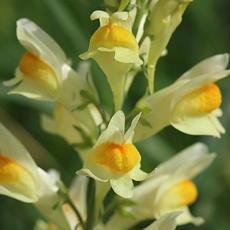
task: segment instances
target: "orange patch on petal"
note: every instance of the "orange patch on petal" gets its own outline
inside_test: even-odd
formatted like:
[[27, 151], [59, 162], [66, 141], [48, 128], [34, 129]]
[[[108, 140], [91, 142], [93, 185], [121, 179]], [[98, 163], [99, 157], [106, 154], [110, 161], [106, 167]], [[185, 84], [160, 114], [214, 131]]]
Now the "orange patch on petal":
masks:
[[172, 209], [183, 206], [187, 206], [195, 202], [196, 198], [197, 200], [198, 192], [196, 186], [191, 180], [185, 180], [181, 182], [176, 184], [169, 189], [163, 194], [161, 199], [159, 203], [159, 205], [161, 205], [168, 208], [169, 209], [173, 208]]
[[124, 174], [127, 173], [134, 168], [134, 167], [141, 159], [140, 155], [138, 151], [134, 145], [128, 143], [123, 145], [119, 145], [111, 142], [107, 142], [97, 146], [93, 151], [95, 158], [96, 163], [103, 165], [107, 167], [113, 171]]
[[17, 163], [18, 162], [13, 161], [6, 157], [0, 156], [0, 184], [5, 187], [11, 191], [16, 193], [19, 194], [23, 194], [29, 197], [30, 198], [36, 199], [37, 194], [37, 190], [36, 185], [34, 179], [30, 173], [27, 169]]
[[103, 47], [107, 48], [112, 49], [115, 47], [123, 47], [128, 48], [136, 52], [138, 52], [138, 45], [135, 38], [132, 33], [128, 30], [122, 27], [113, 25], [109, 25], [101, 27], [100, 27], [93, 35], [90, 41], [90, 47], [96, 48]]
[[[23, 172], [27, 172], [28, 173], [24, 168], [17, 163], [5, 157], [0, 156], [0, 182], [14, 183], [18, 181], [20, 173]], [[21, 172], [19, 173], [17, 172]]]
[[187, 114], [208, 113], [220, 107], [222, 100], [222, 98], [220, 90], [216, 84], [212, 83], [210, 83], [198, 89], [193, 91], [181, 98], [177, 105], [179, 106], [183, 106], [186, 114]]
[[26, 76], [31, 78], [35, 80], [40, 84], [49, 90], [53, 91], [57, 90], [58, 86], [58, 83], [56, 75], [53, 69], [47, 64], [45, 62], [34, 55], [30, 53], [26, 53], [22, 58], [19, 64], [19, 68], [22, 73]]

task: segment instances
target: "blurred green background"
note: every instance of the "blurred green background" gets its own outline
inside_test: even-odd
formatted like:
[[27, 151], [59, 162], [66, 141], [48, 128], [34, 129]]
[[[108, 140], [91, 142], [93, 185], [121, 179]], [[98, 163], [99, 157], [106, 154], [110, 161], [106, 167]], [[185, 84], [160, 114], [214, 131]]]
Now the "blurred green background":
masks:
[[[74, 69], [79, 61], [78, 55], [87, 50], [89, 38], [97, 28], [99, 22], [91, 22], [89, 16], [95, 9], [103, 9], [103, 0], [0, 0], [0, 81], [11, 79], [14, 75], [14, 70], [25, 50], [18, 42], [16, 36], [16, 21], [23, 17], [31, 19], [52, 36], [61, 46], [73, 61]], [[195, 179], [199, 192], [199, 197], [197, 201], [191, 208], [194, 216], [202, 216], [206, 219], [206, 223], [199, 227], [188, 225], [176, 228], [186, 230], [194, 229], [201, 230], [221, 230], [230, 229], [230, 166], [230, 116], [229, 112], [230, 94], [230, 79], [227, 78], [218, 82], [223, 95], [222, 109], [225, 115], [220, 119], [227, 132], [220, 140], [210, 137], [197, 137], [186, 135], [170, 127], [166, 128], [158, 134], [138, 144], [143, 160], [142, 166], [144, 170], [148, 171], [184, 148], [198, 141], [206, 143], [211, 151], [219, 155], [210, 168]], [[226, 0], [217, 1], [203, 0], [195, 0], [189, 6], [184, 15], [183, 21], [174, 34], [168, 47], [169, 54], [160, 60], [157, 67], [156, 84], [157, 90], [174, 82], [176, 78], [199, 61], [216, 54], [230, 52], [230, 1]], [[53, 103], [36, 102], [20, 96], [6, 95], [9, 90], [0, 84], [0, 119], [22, 142], [27, 148], [39, 166], [45, 169], [56, 168], [61, 171], [62, 178], [68, 186], [75, 173], [81, 166], [78, 156], [62, 138], [42, 132], [39, 121], [39, 113], [43, 112], [52, 114]], [[30, 204], [25, 204], [7, 197], [0, 196], [0, 230], [19, 230], [32, 229], [39, 214]], [[106, 109], [110, 109], [111, 94], [104, 76], [97, 66], [93, 64], [92, 68], [95, 85], [99, 90], [101, 100]], [[145, 91], [146, 81], [143, 75], [137, 75], [130, 91], [126, 106], [130, 108]]]

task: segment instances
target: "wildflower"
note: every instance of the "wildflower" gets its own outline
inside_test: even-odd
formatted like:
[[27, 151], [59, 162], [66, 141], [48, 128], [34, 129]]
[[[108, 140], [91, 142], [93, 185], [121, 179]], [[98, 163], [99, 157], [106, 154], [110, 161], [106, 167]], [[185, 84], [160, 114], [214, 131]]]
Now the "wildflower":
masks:
[[91, 16], [91, 20], [100, 19], [100, 26], [98, 30], [94, 33], [90, 40], [89, 48], [87, 52], [80, 55], [80, 57], [84, 60], [92, 58], [96, 61], [104, 72], [110, 85], [114, 97], [115, 109], [116, 111], [120, 109], [122, 103], [125, 79], [127, 73], [130, 69], [133, 63], [138, 64], [142, 64], [142, 62], [138, 55], [139, 49], [138, 45], [131, 31], [132, 22], [129, 13], [125, 12], [118, 12], [114, 13], [111, 17], [106, 12], [100, 11], [94, 11]]
[[8, 81], [4, 82], [4, 86], [12, 86], [18, 84], [15, 89], [11, 90], [9, 94], [20, 94], [36, 100], [49, 101], [53, 101], [57, 100], [72, 108], [82, 103], [82, 99], [80, 95], [80, 90], [84, 89], [88, 91], [88, 87], [85, 81], [68, 65], [68, 61], [66, 55], [57, 43], [45, 32], [34, 23], [32, 21], [23, 18], [17, 21], [17, 35], [18, 39], [28, 52], [23, 56], [15, 73], [15, 78]]
[[188, 5], [193, 0], [158, 0], [157, 2], [153, 1], [154, 4], [151, 4], [150, 12], [146, 19], [144, 30], [144, 37], [150, 37], [151, 41], [148, 59], [148, 77], [149, 87], [150, 93], [153, 93], [153, 80], [155, 72], [156, 65], [158, 60], [162, 54], [168, 43], [173, 33], [178, 26], [182, 20], [182, 16], [185, 10]]
[[180, 225], [191, 223], [198, 225], [202, 224], [205, 221], [200, 217], [194, 217], [190, 212], [188, 206], [195, 202], [198, 195], [198, 192], [196, 186], [191, 180], [209, 166], [215, 158], [215, 153], [209, 154], [207, 152], [207, 147], [201, 143], [197, 143], [187, 148], [157, 167], [157, 172], [150, 178], [143, 182], [138, 186], [135, 187], [135, 191], [132, 200], [136, 205], [128, 207], [127, 211], [136, 218], [132, 219], [128, 219], [123, 217], [117, 213], [112, 217], [108, 224], [108, 229], [116, 230], [120, 229], [112, 226], [120, 220], [122, 227], [127, 228], [140, 221], [154, 218], [158, 219], [164, 215], [176, 211], [181, 211], [182, 213], [177, 219], [177, 224]]
[[195, 135], [210, 135], [220, 137], [220, 133], [224, 133], [225, 131], [217, 118], [223, 114], [219, 108], [222, 100], [220, 89], [218, 87], [215, 83], [218, 80], [224, 78], [229, 75], [230, 71], [225, 69], [228, 62], [228, 57], [227, 53], [222, 55], [216, 55], [201, 62], [182, 75], [175, 83], [170, 86], [159, 91], [152, 95], [143, 98], [137, 103], [136, 107], [139, 110], [149, 110], [144, 114], [142, 115], [141, 120], [137, 126], [134, 141], [138, 141], [151, 136], [170, 124], [177, 129], [185, 133]]
[[117, 194], [126, 198], [133, 196], [133, 186], [132, 179], [139, 181], [146, 179], [149, 175], [145, 173], [140, 169], [140, 165], [141, 157], [137, 149], [132, 143], [132, 138], [134, 133], [134, 129], [139, 119], [140, 114], [135, 117], [132, 122], [131, 126], [124, 135], [125, 118], [122, 111], [118, 111], [111, 119], [107, 129], [102, 133], [94, 146], [92, 150], [87, 157], [84, 162], [83, 168], [77, 174], [86, 175], [92, 177], [97, 180], [102, 182], [106, 182], [110, 181], [111, 187]]
[[4, 126], [0, 124], [0, 190], [0, 194], [2, 194], [16, 199], [25, 202], [33, 203], [36, 207], [44, 216], [44, 217], [53, 222], [61, 228], [69, 230], [66, 220], [61, 210], [54, 209], [54, 205], [60, 202], [60, 198], [57, 193], [59, 189], [54, 180], [50, 176], [50, 175], [37, 166], [25, 148]]

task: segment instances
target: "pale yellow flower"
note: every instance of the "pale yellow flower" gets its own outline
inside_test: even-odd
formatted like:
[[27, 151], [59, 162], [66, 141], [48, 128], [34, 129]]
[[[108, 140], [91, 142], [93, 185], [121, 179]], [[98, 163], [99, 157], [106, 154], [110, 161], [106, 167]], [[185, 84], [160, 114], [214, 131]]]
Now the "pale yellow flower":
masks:
[[51, 221], [64, 230], [69, 230], [69, 228], [65, 217], [62, 211], [53, 208], [56, 203], [60, 202], [60, 198], [57, 193], [59, 189], [57, 185], [55, 180], [47, 173], [38, 167], [25, 148], [4, 126], [0, 124], [0, 150], [1, 148], [0, 157], [0, 194], [8, 196], [24, 202], [29, 202], [33, 203], [36, 207], [42, 214], [46, 218]]
[[53, 101], [57, 100], [61, 102], [72, 109], [83, 102], [80, 93], [81, 89], [88, 90], [87, 82], [77, 74], [68, 64], [67, 58], [64, 52], [56, 42], [44, 31], [34, 23], [32, 21], [23, 18], [17, 21], [17, 36], [19, 41], [25, 48], [27, 52], [22, 58], [15, 72], [15, 78], [8, 81], [4, 82], [4, 86], [12, 86], [18, 84], [14, 89], [10, 91], [10, 94], [19, 94], [36, 100]]
[[96, 61], [104, 72], [110, 85], [111, 89], [113, 93], [115, 106], [115, 110], [119, 110], [123, 101], [124, 85], [127, 72], [129, 71], [133, 63], [141, 65], [143, 63], [139, 57], [139, 48], [135, 38], [131, 31], [132, 21], [128, 12], [117, 12], [110, 16], [106, 12], [100, 11], [96, 11], [92, 13], [91, 20], [100, 19], [100, 27], [91, 37], [88, 51], [79, 57], [84, 60], [92, 58]]
[[148, 112], [142, 115], [141, 120], [138, 124], [135, 132], [134, 141], [138, 141], [148, 137], [158, 132], [162, 129], [170, 124], [177, 129], [185, 133], [195, 135], [210, 135], [220, 137], [220, 133], [224, 133], [225, 131], [217, 118], [223, 114], [219, 108], [222, 101], [221, 91], [215, 83], [217, 80], [227, 77], [230, 73], [230, 71], [225, 69], [228, 63], [228, 57], [227, 53], [222, 55], [217, 55], [207, 59], [199, 63], [185, 73], [172, 85], [159, 91], [152, 95], [143, 98], [137, 103], [136, 107], [139, 111], [148, 109]]
[[125, 123], [125, 117], [122, 111], [118, 111], [111, 119], [107, 129], [102, 133], [91, 151], [87, 157], [84, 162], [83, 169], [77, 172], [79, 174], [86, 175], [92, 177], [97, 180], [103, 182], [110, 182], [112, 189], [119, 195], [127, 198], [132, 197], [134, 189], [132, 179], [139, 181], [143, 180], [150, 176], [142, 171], [140, 167], [141, 156], [136, 148], [132, 143], [132, 138], [134, 133], [134, 129], [139, 119], [140, 115], [136, 116], [132, 122], [131, 126], [126, 133], [124, 133]]

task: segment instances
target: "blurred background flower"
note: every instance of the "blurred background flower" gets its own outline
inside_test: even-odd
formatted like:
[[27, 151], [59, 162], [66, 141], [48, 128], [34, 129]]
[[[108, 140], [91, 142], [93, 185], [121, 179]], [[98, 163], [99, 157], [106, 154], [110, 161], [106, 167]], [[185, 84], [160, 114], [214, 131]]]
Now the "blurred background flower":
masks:
[[[50, 102], [37, 102], [18, 95], [7, 95], [9, 88], [3, 87], [2, 81], [13, 78], [15, 69], [25, 51], [16, 39], [16, 21], [21, 18], [28, 18], [36, 23], [56, 40], [71, 60], [75, 69], [80, 60], [78, 56], [87, 49], [90, 38], [99, 25], [98, 21], [92, 22], [89, 17], [94, 10], [103, 10], [103, 0], [98, 0], [0, 0], [0, 121], [24, 144], [39, 166], [45, 169], [56, 168], [61, 171], [61, 175], [66, 184], [69, 185], [77, 170], [82, 166], [77, 154], [61, 137], [45, 133], [40, 126], [39, 112], [51, 114], [55, 105]], [[149, 172], [160, 163], [194, 142], [201, 141], [207, 144], [210, 152], [217, 152], [217, 157], [212, 166], [194, 180], [199, 190], [198, 200], [191, 208], [191, 212], [198, 216], [203, 216], [207, 223], [195, 229], [200, 230], [209, 230], [230, 229], [229, 215], [230, 197], [230, 170], [229, 166], [230, 158], [230, 79], [226, 78], [217, 83], [221, 90], [223, 97], [221, 108], [225, 114], [220, 120], [227, 132], [221, 138], [189, 136], [182, 133], [171, 127], [166, 128], [156, 135], [137, 144], [138, 149], [142, 155], [142, 169]], [[230, 52], [230, 2], [226, 0], [216, 1], [203, 0], [201, 1], [195, 0], [189, 6], [184, 14], [182, 23], [173, 35], [168, 47], [168, 55], [159, 60], [156, 72], [156, 91], [171, 84], [184, 72], [198, 62], [213, 55]], [[0, 196], [1, 207], [0, 212], [0, 229], [17, 230], [32, 229], [39, 215], [32, 205], [22, 203], [4, 196]], [[94, 82], [104, 107], [109, 113], [112, 109], [112, 94], [103, 73], [92, 60], [92, 72]], [[143, 74], [137, 74], [125, 103], [125, 113], [133, 108], [136, 101], [144, 94], [147, 82]], [[176, 228], [178, 229], [189, 230], [195, 228], [192, 224]]]

